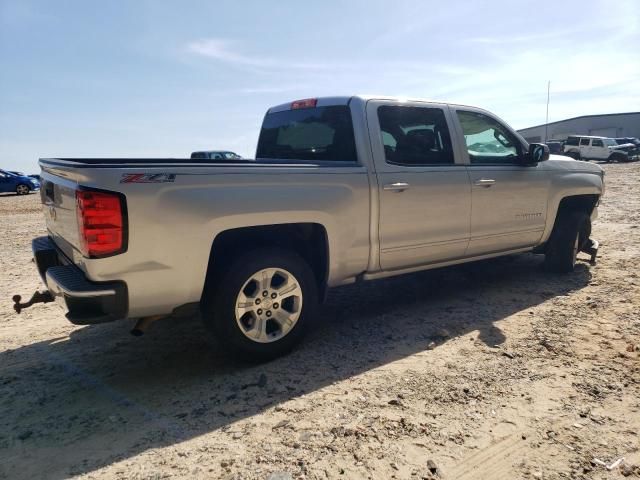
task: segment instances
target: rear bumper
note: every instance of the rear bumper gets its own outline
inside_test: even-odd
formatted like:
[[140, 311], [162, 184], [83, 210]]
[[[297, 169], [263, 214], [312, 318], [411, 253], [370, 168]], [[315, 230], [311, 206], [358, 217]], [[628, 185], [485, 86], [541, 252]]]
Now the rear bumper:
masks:
[[75, 265], [70, 262], [54, 244], [49, 237], [40, 237], [32, 240], [32, 248], [36, 265], [43, 281], [55, 299], [63, 303], [68, 311], [66, 315], [67, 319], [75, 324], [81, 325], [103, 323], [126, 318], [128, 306], [128, 296], [126, 284], [122, 282], [93, 282], [87, 279], [84, 273]]

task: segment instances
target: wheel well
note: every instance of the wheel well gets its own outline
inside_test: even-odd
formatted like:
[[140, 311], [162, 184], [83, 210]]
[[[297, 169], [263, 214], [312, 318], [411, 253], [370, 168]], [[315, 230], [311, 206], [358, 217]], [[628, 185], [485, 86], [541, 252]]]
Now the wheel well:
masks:
[[217, 275], [225, 270], [238, 255], [257, 248], [273, 246], [292, 250], [305, 259], [313, 271], [318, 287], [318, 294], [320, 299], [324, 298], [326, 291], [328, 272], [329, 258], [328, 243], [326, 230], [323, 225], [312, 223], [297, 223], [247, 227], [232, 229], [222, 232], [215, 237], [210, 252], [204, 292], [208, 290], [206, 285], [213, 281]]
[[[576, 195], [563, 198], [560, 203], [555, 217], [553, 230], [555, 230], [562, 213], [570, 211], [584, 211], [589, 216], [591, 215], [599, 199], [599, 195], [593, 194], [586, 194], [584, 195]], [[547, 243], [540, 245], [534, 249], [534, 253], [544, 253], [546, 249]]]
[[585, 212], [590, 216], [598, 202], [599, 196], [595, 194], [587, 194], [585, 195], [578, 195], [566, 197], [561, 200], [556, 217], [557, 220], [559, 213], [570, 210], [580, 210]]

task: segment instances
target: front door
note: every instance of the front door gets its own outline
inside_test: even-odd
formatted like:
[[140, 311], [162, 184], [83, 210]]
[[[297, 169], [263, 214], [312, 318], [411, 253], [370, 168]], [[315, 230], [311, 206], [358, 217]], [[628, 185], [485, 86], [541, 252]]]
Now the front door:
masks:
[[469, 225], [471, 209], [471, 196], [468, 174], [465, 167], [456, 156], [451, 140], [448, 108], [443, 105], [420, 102], [412, 102], [401, 105], [380, 101], [369, 101], [367, 108], [367, 117], [378, 183], [379, 203], [379, 220], [380, 265], [383, 270], [393, 270], [440, 262], [463, 257], [469, 240]]
[[5, 192], [9, 192], [14, 191], [14, 187], [10, 177], [8, 176], [10, 175], [3, 173], [5, 172], [0, 172], [0, 192], [4, 193]]
[[581, 138], [579, 147], [580, 151], [580, 157], [586, 159], [591, 158], [591, 155], [590, 138]]
[[525, 146], [513, 131], [496, 118], [482, 111], [466, 107], [462, 108], [452, 107], [458, 120], [457, 130], [463, 137], [463, 141], [467, 148], [468, 164], [472, 195], [471, 235], [467, 256], [473, 256], [501, 252], [535, 245], [541, 238], [546, 222], [547, 201], [549, 189], [549, 177], [542, 164], [524, 166], [519, 160], [525, 153]]

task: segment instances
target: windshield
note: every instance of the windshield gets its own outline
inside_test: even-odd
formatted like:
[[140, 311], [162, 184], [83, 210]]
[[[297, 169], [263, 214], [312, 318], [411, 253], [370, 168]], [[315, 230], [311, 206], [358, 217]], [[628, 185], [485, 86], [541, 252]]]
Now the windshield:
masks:
[[616, 146], [618, 145], [614, 139], [603, 139], [604, 144], [607, 146]]

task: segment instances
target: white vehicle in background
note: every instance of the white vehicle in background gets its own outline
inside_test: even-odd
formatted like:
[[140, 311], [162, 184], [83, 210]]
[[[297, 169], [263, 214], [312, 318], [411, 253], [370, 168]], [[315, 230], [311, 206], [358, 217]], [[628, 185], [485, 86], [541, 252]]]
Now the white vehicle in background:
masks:
[[605, 137], [595, 136], [582, 136], [572, 135], [568, 137], [564, 147], [564, 154], [578, 160], [603, 160], [607, 162], [627, 162], [633, 159], [628, 151], [625, 150], [623, 145], [619, 145], [614, 139]]

